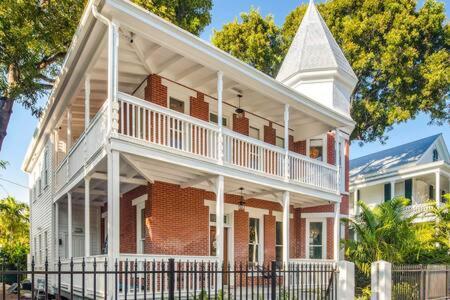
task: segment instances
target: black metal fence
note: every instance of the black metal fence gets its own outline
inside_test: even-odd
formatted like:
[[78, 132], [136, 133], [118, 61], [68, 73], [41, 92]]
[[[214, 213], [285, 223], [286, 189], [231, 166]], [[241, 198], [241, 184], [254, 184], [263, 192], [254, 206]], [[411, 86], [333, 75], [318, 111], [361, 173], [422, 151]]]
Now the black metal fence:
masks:
[[338, 271], [332, 262], [302, 262], [290, 263], [285, 266], [275, 262], [258, 266], [252, 266], [241, 264], [222, 266], [215, 262], [184, 262], [171, 259], [164, 261], [129, 261], [115, 261], [114, 265], [109, 265], [106, 259], [98, 260], [94, 258], [90, 260], [82, 258], [79, 269], [73, 259], [69, 260], [68, 269], [64, 269], [64, 262], [59, 261], [55, 266], [54, 270], [50, 270], [47, 261], [42, 268], [37, 268], [33, 260], [30, 270], [7, 270], [2, 268], [1, 274], [3, 299], [7, 299], [8, 293], [4, 278], [8, 276], [15, 276], [18, 281], [28, 278], [10, 292], [20, 300], [24, 296], [33, 299], [67, 298], [100, 299], [112, 298], [117, 299], [299, 299], [337, 299], [337, 277]]
[[399, 300], [446, 299], [450, 299], [450, 266], [442, 265], [392, 265], [392, 300]]

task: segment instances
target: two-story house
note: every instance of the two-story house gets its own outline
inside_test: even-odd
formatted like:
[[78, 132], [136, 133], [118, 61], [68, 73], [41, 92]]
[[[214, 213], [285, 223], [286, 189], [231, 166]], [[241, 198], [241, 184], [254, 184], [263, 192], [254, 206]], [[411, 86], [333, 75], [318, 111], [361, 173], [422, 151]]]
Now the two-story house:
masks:
[[418, 214], [417, 222], [431, 220], [427, 213], [431, 207], [430, 200], [434, 201], [437, 206], [441, 205], [444, 200], [442, 196], [450, 191], [450, 156], [442, 134], [438, 134], [392, 148], [350, 160], [350, 189], [351, 193], [350, 214], [354, 215], [359, 212], [357, 202], [361, 200], [371, 207], [399, 196], [412, 200], [406, 210], [408, 214]]
[[38, 268], [48, 256], [49, 268], [55, 268], [59, 257], [65, 268], [73, 256], [75, 269], [80, 267], [82, 257], [122, 262], [126, 260], [139, 261], [174, 257], [180, 261], [197, 259], [230, 263], [242, 262], [255, 265], [274, 260], [285, 262], [306, 259], [335, 261], [339, 259], [339, 239], [348, 237], [344, 226], [340, 226], [340, 218], [349, 214], [349, 135], [355, 126], [350, 114], [350, 97], [357, 82], [355, 74], [313, 3], [310, 4], [276, 79], [270, 77], [172, 24], [128, 1], [120, 0], [91, 0], [88, 4], [22, 166], [29, 175], [31, 214], [31, 251]]

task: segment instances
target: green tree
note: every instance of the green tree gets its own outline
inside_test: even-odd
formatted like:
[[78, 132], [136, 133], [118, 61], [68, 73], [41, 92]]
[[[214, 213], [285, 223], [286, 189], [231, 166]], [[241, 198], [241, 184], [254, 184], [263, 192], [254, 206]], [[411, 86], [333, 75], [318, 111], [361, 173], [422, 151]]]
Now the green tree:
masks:
[[[386, 140], [386, 132], [394, 125], [414, 118], [421, 112], [429, 114], [431, 121], [441, 124], [450, 122], [450, 108], [447, 104], [450, 87], [450, 29], [446, 20], [444, 4], [433, 0], [426, 0], [422, 7], [417, 6], [418, 0], [330, 0], [317, 6], [338, 43], [341, 47], [359, 79], [358, 83], [352, 98], [352, 109], [351, 114], [357, 125], [351, 137], [362, 141]], [[248, 26], [245, 22], [240, 23], [234, 22], [225, 25], [222, 29], [214, 34], [224, 38], [213, 40], [214, 44], [272, 76], [276, 75], [277, 68], [272, 63], [278, 63], [287, 51], [305, 13], [307, 5], [300, 5], [288, 15], [280, 33], [283, 39], [281, 53], [278, 46], [268, 50], [259, 49], [254, 50], [248, 46], [250, 42], [237, 35], [243, 33], [245, 37], [260, 36], [264, 34], [261, 27]], [[256, 65], [253, 61], [258, 52], [266, 53]], [[271, 34], [279, 34], [275, 28], [270, 28], [271, 39], [278, 41], [278, 37]], [[247, 51], [236, 52], [241, 47]]]
[[[53, 84], [74, 34], [85, 4], [86, 0], [64, 0], [56, 1], [46, 0], [42, 1], [28, 0], [2, 0], [0, 4], [0, 151], [7, 132], [8, 125], [15, 102], [21, 103], [24, 107], [31, 110], [32, 114], [39, 116], [41, 112], [41, 108], [38, 103], [39, 98], [47, 95]], [[181, 27], [197, 35], [211, 22], [211, 16], [212, 0], [135, 0], [136, 3]]]
[[214, 30], [212, 40], [213, 44], [259, 70], [271, 76], [275, 76], [277, 72], [283, 57], [281, 31], [276, 25], [272, 16], [262, 17], [257, 9], [251, 8], [249, 13], [241, 13], [241, 22], [236, 17], [233, 22], [227, 23], [220, 31]]
[[0, 256], [4, 257], [8, 263], [16, 264], [18, 267], [22, 267], [26, 266], [26, 258], [29, 251], [29, 210], [28, 205], [18, 202], [12, 197], [8, 197], [0, 200]]

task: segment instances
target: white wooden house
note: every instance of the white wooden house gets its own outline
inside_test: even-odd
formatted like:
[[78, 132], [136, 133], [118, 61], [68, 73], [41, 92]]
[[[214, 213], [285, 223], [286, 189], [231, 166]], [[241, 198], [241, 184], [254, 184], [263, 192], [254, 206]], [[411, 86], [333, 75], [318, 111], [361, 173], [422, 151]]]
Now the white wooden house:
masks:
[[23, 164], [24, 169], [29, 175], [31, 214], [31, 252], [39, 269], [48, 256], [49, 268], [55, 268], [59, 257], [66, 269], [69, 257], [74, 257], [75, 268], [80, 268], [81, 257], [101, 259], [105, 257], [112, 261], [176, 258], [181, 260], [196, 259], [233, 263], [242, 261], [257, 264], [276, 259], [285, 262], [303, 259], [339, 260], [339, 239], [348, 236], [344, 227], [340, 226], [340, 217], [348, 215], [349, 136], [355, 124], [350, 115], [350, 97], [357, 82], [357, 78], [313, 3], [309, 7], [276, 79], [268, 76], [187, 32], [125, 0], [90, 0], [87, 6]]
[[442, 134], [438, 134], [358, 158], [350, 160], [350, 186], [351, 196], [350, 215], [359, 214], [358, 200], [363, 200], [370, 208], [396, 197], [404, 197], [411, 200], [410, 205], [406, 208], [407, 214], [418, 214], [417, 222], [430, 221], [429, 211], [432, 207], [432, 200], [439, 207], [445, 200], [442, 196], [450, 191], [450, 156]]

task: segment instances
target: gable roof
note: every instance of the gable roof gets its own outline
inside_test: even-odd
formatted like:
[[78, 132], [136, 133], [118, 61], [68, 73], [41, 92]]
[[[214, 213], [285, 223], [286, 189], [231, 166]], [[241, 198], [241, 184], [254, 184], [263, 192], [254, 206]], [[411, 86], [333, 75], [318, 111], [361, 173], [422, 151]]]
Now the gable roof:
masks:
[[335, 70], [340, 69], [352, 77], [357, 78], [353, 70], [323, 19], [317, 9], [313, 1], [311, 0], [302, 21], [286, 55], [276, 79], [282, 82], [290, 78], [294, 75], [300, 72], [326, 70], [332, 69]]
[[438, 138], [442, 136], [442, 134], [438, 134], [415, 141], [371, 154], [358, 158], [350, 160], [350, 177], [365, 176], [374, 173], [379, 173], [388, 169], [409, 165], [418, 162], [423, 155]]

